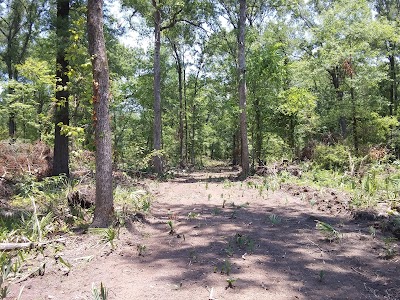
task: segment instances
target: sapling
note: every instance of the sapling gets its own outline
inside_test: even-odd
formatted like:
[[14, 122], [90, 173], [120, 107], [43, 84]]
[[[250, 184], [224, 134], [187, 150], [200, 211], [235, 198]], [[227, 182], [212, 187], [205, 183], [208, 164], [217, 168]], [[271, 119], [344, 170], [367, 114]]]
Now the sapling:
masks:
[[234, 278], [228, 278], [227, 280], [228, 286], [224, 289], [232, 288], [233, 290], [234, 286], [233, 284], [238, 280]]
[[169, 235], [171, 235], [175, 234], [175, 232], [174, 225], [172, 220], [170, 220], [167, 222], [167, 226], [168, 225], [170, 230], [169, 231]]

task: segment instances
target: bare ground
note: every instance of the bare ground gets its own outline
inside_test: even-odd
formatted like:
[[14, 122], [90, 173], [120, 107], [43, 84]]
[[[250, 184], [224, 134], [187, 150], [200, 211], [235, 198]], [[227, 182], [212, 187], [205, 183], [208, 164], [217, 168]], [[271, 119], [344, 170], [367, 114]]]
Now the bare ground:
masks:
[[[44, 276], [32, 276], [21, 282], [11, 284], [11, 293], [7, 299], [15, 299], [19, 292], [23, 288], [21, 299], [56, 299], [63, 300], [93, 299], [92, 286], [99, 288], [101, 281], [109, 291], [109, 299], [233, 299], [391, 299], [400, 299], [399, 258], [383, 259], [387, 252], [398, 247], [398, 242], [389, 241], [379, 229], [373, 229], [374, 221], [355, 220], [350, 216], [345, 199], [334, 194], [328, 202], [323, 194], [315, 194], [311, 200], [306, 191], [288, 186], [283, 186], [275, 191], [253, 188], [263, 179], [251, 178], [244, 182], [234, 180], [236, 174], [227, 172], [183, 174], [167, 182], [146, 181], [146, 186], [155, 195], [150, 214], [140, 221], [128, 222], [126, 228], [121, 229], [115, 250], [111, 252], [109, 244], [101, 243], [98, 235], [82, 234], [70, 235], [59, 256], [71, 265], [70, 270], [61, 263], [54, 260], [54, 249], [49, 249], [32, 261], [31, 270], [41, 262], [47, 262]], [[316, 229], [316, 219], [330, 224], [339, 231], [339, 240], [329, 241]], [[170, 233], [169, 220], [173, 226], [174, 234]], [[232, 279], [232, 287], [228, 287], [228, 279]]]

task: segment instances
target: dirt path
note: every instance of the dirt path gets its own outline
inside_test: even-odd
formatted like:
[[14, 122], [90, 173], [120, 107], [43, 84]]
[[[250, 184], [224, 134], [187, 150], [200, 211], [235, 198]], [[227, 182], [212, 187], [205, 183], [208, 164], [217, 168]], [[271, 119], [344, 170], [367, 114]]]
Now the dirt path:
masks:
[[[128, 223], [127, 229], [122, 229], [114, 252], [109, 252], [110, 247], [99, 242], [99, 237], [95, 235], [79, 235], [70, 237], [66, 246], [59, 255], [73, 266], [69, 271], [59, 263], [47, 259], [45, 275], [34, 277], [12, 286], [11, 300], [15, 298], [20, 288], [24, 287], [21, 299], [37, 300], [48, 299], [92, 299], [92, 285], [99, 287], [101, 282], [109, 289], [109, 299], [125, 300], [136, 299], [231, 299], [275, 299], [400, 299], [400, 277], [398, 256], [388, 261], [379, 257], [396, 245], [382, 242], [383, 236], [378, 229], [374, 238], [367, 223], [356, 223], [343, 211], [337, 215], [319, 210], [300, 195], [294, 196], [283, 188], [273, 192], [254, 187], [262, 183], [260, 179], [250, 179], [245, 182], [231, 180], [235, 174], [229, 173], [195, 173], [181, 176], [167, 182], [146, 182], [155, 198], [150, 215], [142, 222]], [[331, 224], [340, 232], [338, 241], [328, 242], [316, 228], [316, 219]], [[227, 279], [231, 279], [233, 288], [229, 288]], [[169, 222], [175, 233], [170, 234]]]

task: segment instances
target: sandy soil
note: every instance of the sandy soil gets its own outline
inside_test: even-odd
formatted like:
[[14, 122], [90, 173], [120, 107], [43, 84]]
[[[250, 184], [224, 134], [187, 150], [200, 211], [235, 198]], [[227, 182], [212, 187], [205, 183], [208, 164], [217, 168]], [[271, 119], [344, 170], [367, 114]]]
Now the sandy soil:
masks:
[[[261, 190], [257, 187], [263, 179], [251, 178], [244, 182], [236, 181], [234, 172], [182, 174], [167, 182], [145, 181], [154, 198], [150, 214], [128, 222], [126, 228], [122, 228], [114, 252], [94, 234], [78, 234], [68, 236], [66, 244], [57, 254], [72, 266], [68, 269], [65, 265], [54, 259], [54, 248], [49, 249], [32, 261], [31, 270], [42, 262], [46, 263], [44, 275], [31, 277], [19, 283], [13, 282], [9, 299], [15, 299], [22, 287], [22, 299], [34, 300], [53, 299], [65, 300], [92, 299], [92, 286], [99, 288], [101, 281], [109, 291], [109, 299], [127, 300], [134, 299], [228, 299], [232, 300], [267, 299], [400, 299], [400, 265], [398, 257], [384, 259], [385, 253], [398, 246], [397, 242], [390, 242], [379, 229], [371, 229], [376, 224], [372, 221], [353, 220], [340, 197], [328, 205], [323, 193], [310, 200], [301, 189], [293, 193], [293, 187], [284, 186], [274, 191]], [[339, 240], [328, 241], [321, 232], [316, 229], [316, 219], [331, 224], [339, 233]], [[170, 232], [169, 220], [175, 232]], [[233, 286], [228, 287], [229, 278]]]

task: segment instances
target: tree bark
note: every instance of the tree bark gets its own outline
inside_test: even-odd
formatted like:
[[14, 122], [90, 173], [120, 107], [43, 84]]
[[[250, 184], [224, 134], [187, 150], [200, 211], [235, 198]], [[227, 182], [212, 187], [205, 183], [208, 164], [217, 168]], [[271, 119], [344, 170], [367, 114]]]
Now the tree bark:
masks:
[[184, 124], [183, 91], [183, 72], [182, 63], [181, 59], [180, 54], [175, 43], [171, 42], [174, 53], [176, 63], [176, 67], [178, 75], [178, 84], [179, 106], [179, 128], [178, 132], [179, 138], [179, 147], [180, 165], [182, 168], [185, 164], [184, 157]]
[[[339, 102], [343, 102], [343, 98], [344, 94], [340, 89], [340, 85], [341, 79], [340, 75], [339, 68], [340, 67], [336, 66], [329, 70], [328, 71], [331, 76], [332, 82], [336, 92], [336, 98]], [[340, 116], [338, 121], [341, 132], [342, 137], [345, 138], [347, 137], [347, 122], [345, 117], [344, 116]]]
[[260, 166], [262, 158], [261, 157], [263, 140], [263, 132], [262, 134], [263, 127], [263, 123], [261, 114], [260, 99], [257, 97], [255, 97], [254, 110], [255, 108], [255, 160]]
[[249, 153], [248, 146], [247, 125], [246, 102], [246, 78], [245, 47], [246, 5], [246, 0], [240, 0], [239, 21], [238, 46], [238, 58], [239, 92], [240, 123], [241, 147], [241, 158], [242, 176], [247, 177], [250, 171], [249, 166]]
[[397, 82], [396, 65], [395, 55], [390, 55], [389, 58], [389, 69], [391, 81], [390, 90], [390, 105], [389, 107], [390, 111], [390, 115], [392, 116], [397, 114], [398, 100]]
[[352, 88], [351, 86], [350, 91], [352, 106], [352, 121], [353, 141], [355, 153], [357, 156], [359, 152], [359, 141], [358, 132], [357, 111], [356, 106], [355, 91], [353, 86]]
[[93, 120], [95, 124], [96, 160], [96, 195], [94, 217], [91, 227], [107, 227], [112, 224], [114, 211], [112, 183], [112, 150], [111, 131], [109, 115], [109, 103], [110, 89], [108, 64], [103, 29], [103, 0], [88, 0], [88, 12], [87, 23], [89, 47], [89, 52], [92, 58], [93, 86], [93, 97], [94, 109]]
[[61, 133], [61, 125], [69, 125], [69, 96], [68, 85], [69, 79], [67, 74], [69, 64], [66, 58], [65, 51], [66, 50], [69, 38], [69, 15], [70, 5], [69, 0], [57, 0], [57, 17], [56, 24], [57, 46], [56, 69], [56, 103], [54, 119], [55, 125], [54, 155], [53, 164], [53, 170], [52, 174], [56, 176], [62, 174], [66, 174], [69, 178], [69, 139], [67, 135]]
[[[155, 39], [154, 54], [154, 103], [153, 107], [154, 111], [154, 117], [153, 140], [153, 146], [155, 151], [161, 151], [162, 127], [161, 104], [161, 75], [160, 60], [161, 38], [161, 13], [159, 9], [155, 0], [152, 0], [152, 4], [154, 8], [154, 22], [155, 28], [154, 35]], [[153, 159], [153, 163], [154, 169], [157, 174], [162, 175], [163, 171], [163, 164], [161, 155], [158, 152]]]

